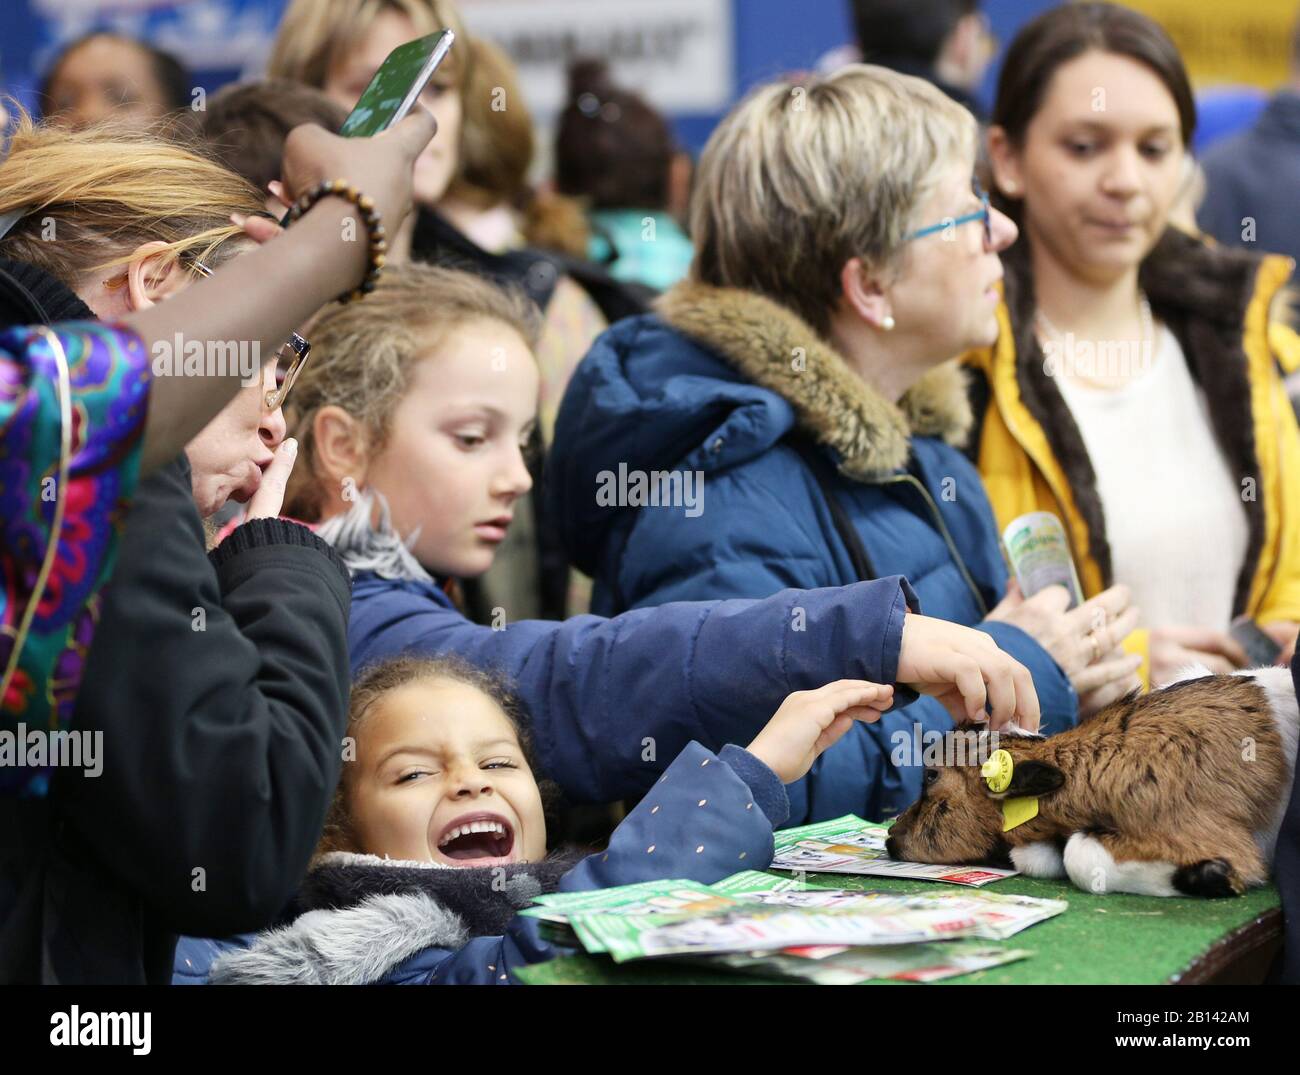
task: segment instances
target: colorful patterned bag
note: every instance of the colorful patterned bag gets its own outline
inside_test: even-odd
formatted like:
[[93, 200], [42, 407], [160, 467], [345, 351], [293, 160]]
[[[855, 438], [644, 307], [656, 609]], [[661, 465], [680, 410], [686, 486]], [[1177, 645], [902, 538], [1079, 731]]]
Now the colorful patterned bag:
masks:
[[68, 729], [99, 609], [100, 592], [112, 573], [120, 527], [137, 482], [150, 380], [147, 354], [140, 338], [124, 328], [90, 323], [67, 323], [54, 330], [43, 327], [16, 329], [0, 335], [0, 670], [0, 752], [1, 795], [43, 796], [49, 788], [49, 766], [14, 764], [26, 751], [12, 749], [19, 740]]

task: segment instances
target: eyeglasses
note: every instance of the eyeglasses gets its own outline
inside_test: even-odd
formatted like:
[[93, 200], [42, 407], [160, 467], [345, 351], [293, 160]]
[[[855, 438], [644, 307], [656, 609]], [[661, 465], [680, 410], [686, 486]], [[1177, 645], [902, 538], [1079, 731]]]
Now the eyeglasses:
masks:
[[[265, 392], [264, 399], [265, 406], [270, 410], [274, 410], [282, 406], [308, 358], [311, 345], [307, 339], [294, 332], [278, 351], [276, 358], [276, 389]], [[212, 269], [195, 259], [192, 263], [197, 272], [206, 277], [213, 277]]]
[[913, 232], [904, 238], [904, 243], [939, 232], [942, 232], [970, 222], [983, 221], [985, 244], [992, 245], [993, 240], [991, 214], [988, 194], [982, 188], [977, 179], [972, 177], [972, 192], [980, 199], [981, 210], [956, 217], [949, 217], [938, 223]]

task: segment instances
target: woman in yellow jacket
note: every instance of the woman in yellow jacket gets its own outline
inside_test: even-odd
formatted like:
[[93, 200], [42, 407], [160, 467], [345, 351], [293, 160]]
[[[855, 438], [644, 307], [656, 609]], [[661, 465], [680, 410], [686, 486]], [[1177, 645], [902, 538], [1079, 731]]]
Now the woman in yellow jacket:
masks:
[[1023, 240], [1003, 254], [1005, 277], [998, 343], [966, 356], [978, 423], [970, 443], [1001, 526], [1029, 511], [1052, 511], [1066, 527], [1086, 596], [1119, 581], [1128, 585], [1145, 619], [1124, 648], [1142, 657], [1141, 679], [1159, 686], [1190, 661], [1224, 672], [1247, 663], [1247, 655], [1228, 632], [1232, 619], [1246, 614], [1279, 643], [1289, 660], [1300, 620], [1300, 435], [1281, 377], [1300, 365], [1300, 339], [1270, 315], [1293, 266], [1289, 259], [1219, 248], [1168, 225], [1196, 119], [1191, 88], [1175, 46], [1154, 22], [1130, 10], [1103, 3], [1077, 3], [1055, 8], [1026, 26], [1009, 47], [988, 138], [997, 205], [1020, 224]]

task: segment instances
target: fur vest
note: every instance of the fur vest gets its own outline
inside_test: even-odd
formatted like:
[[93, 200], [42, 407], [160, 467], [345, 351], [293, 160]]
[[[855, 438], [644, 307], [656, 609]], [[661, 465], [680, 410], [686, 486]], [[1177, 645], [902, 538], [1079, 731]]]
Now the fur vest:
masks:
[[[1235, 612], [1259, 612], [1265, 591], [1280, 570], [1281, 501], [1293, 499], [1294, 474], [1281, 476], [1281, 460], [1289, 451], [1290, 417], [1277, 366], [1292, 367], [1298, 357], [1296, 336], [1270, 316], [1291, 268], [1290, 260], [1222, 248], [1170, 228], [1142, 267], [1140, 281], [1155, 314], [1176, 336], [1195, 381], [1203, 391], [1214, 435], [1228, 464], [1252, 495], [1242, 497], [1249, 528], [1249, 547], [1237, 571]], [[1009, 272], [1000, 339], [994, 347], [966, 355], [964, 361], [976, 374], [973, 393], [977, 425], [971, 444], [1001, 525], [1025, 511], [1046, 510], [1061, 514], [1070, 535], [1084, 588], [1091, 595], [1113, 583], [1112, 558], [1096, 476], [1077, 425], [1028, 328], [1034, 299], [1014, 272]], [[1278, 609], [1275, 618], [1290, 618], [1290, 609]]]

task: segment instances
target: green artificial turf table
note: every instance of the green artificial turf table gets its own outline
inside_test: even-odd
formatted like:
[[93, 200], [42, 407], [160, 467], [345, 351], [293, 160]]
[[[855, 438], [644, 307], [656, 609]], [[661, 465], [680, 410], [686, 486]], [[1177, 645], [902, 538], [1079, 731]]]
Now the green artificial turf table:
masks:
[[[1151, 984], [1181, 982], [1261, 980], [1281, 940], [1281, 917], [1277, 890], [1270, 885], [1234, 899], [1158, 898], [1120, 894], [1098, 895], [1080, 890], [1069, 883], [1014, 876], [987, 886], [983, 890], [1068, 900], [1070, 907], [1063, 914], [1035, 925], [998, 944], [1029, 950], [1032, 956], [1016, 962], [946, 980], [954, 984]], [[517, 976], [529, 984], [747, 984], [775, 981], [659, 961], [640, 961], [617, 965], [606, 957], [576, 955], [521, 969]], [[932, 882], [837, 875], [808, 875], [808, 884], [822, 887], [924, 893], [952, 887]]]

